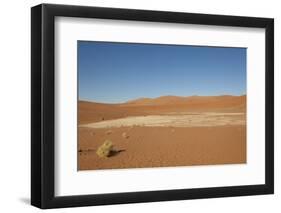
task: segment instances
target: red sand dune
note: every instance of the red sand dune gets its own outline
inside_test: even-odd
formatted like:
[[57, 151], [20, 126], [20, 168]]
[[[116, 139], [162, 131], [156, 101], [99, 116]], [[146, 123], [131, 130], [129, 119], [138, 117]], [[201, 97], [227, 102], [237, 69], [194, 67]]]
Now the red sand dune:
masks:
[[240, 96], [224, 96], [192, 96], [188, 97], [168, 96], [164, 96], [157, 98], [143, 98], [126, 102], [127, 103], [115, 104], [109, 104], [89, 102], [83, 101], [79, 101], [78, 107], [79, 117], [79, 124], [83, 124], [95, 122], [104, 120], [108, 120], [127, 117], [129, 116], [148, 115], [157, 115], [170, 112], [246, 112], [246, 95]]

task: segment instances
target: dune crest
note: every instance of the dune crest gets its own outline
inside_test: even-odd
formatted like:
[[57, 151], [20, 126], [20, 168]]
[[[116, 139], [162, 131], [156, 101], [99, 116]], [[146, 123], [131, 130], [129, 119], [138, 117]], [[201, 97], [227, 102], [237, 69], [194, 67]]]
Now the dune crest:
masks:
[[147, 105], [163, 105], [188, 104], [191, 102], [201, 103], [214, 102], [241, 102], [241, 103], [246, 101], [246, 95], [238, 96], [227, 95], [215, 96], [188, 96], [184, 97], [178, 96], [173, 96], [167, 95], [169, 96], [162, 96], [155, 98], [142, 98], [129, 101], [126, 102], [121, 105], [140, 105], [138, 106]]
[[246, 112], [246, 95], [240, 96], [234, 96], [225, 95], [221, 96], [191, 96], [187, 97], [173, 96], [163, 96], [156, 98], [142, 98], [126, 102], [127, 103], [114, 104], [100, 103], [83, 101], [79, 101], [78, 105], [79, 119], [79, 124], [83, 124], [109, 120], [122, 118], [132, 116], [138, 116], [159, 115], [173, 113], [179, 113], [179, 114], [191, 112], [212, 112], [235, 113]]

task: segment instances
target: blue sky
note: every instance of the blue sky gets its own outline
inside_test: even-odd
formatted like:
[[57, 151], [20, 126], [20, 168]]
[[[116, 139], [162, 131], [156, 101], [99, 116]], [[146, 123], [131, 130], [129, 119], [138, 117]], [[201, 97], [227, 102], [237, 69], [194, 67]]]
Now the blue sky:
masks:
[[152, 98], [166, 95], [187, 96], [198, 95], [202, 96], [225, 95], [241, 95], [246, 94], [246, 48], [230, 48], [180, 45], [146, 44], [120, 43], [108, 42], [78, 41], [78, 69], [79, 99], [97, 102], [108, 103], [119, 103], [143, 97], [148, 97]]

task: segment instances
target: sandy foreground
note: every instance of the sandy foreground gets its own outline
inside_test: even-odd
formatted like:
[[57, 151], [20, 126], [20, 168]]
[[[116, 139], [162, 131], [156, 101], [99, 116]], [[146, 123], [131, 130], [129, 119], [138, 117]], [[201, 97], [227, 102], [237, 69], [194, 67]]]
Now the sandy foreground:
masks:
[[[211, 106], [212, 110], [205, 110], [200, 104], [202, 103], [192, 102], [194, 108], [188, 107], [192, 110], [186, 110], [186, 105], [174, 105], [166, 106], [165, 104], [148, 106], [134, 102], [133, 106], [123, 105], [119, 106], [87, 103], [82, 103], [79, 108], [78, 143], [78, 170], [113, 169], [182, 166], [228, 164], [246, 163], [246, 115], [243, 99], [233, 100], [228, 97], [226, 103], [237, 103], [237, 105], [230, 104], [225, 107], [227, 105], [222, 103], [222, 99], [216, 99]], [[96, 153], [99, 146], [103, 144], [105, 140], [111, 140], [114, 146], [114, 151], [110, 157], [106, 158], [100, 158]], [[219, 100], [219, 109], [215, 108], [216, 104], [216, 100]], [[202, 110], [195, 111], [196, 107]]]
[[[203, 165], [246, 163], [246, 130], [245, 126], [222, 126], [218, 127], [179, 127], [175, 128], [169, 127], [137, 127], [129, 128], [125, 127], [109, 129], [79, 128], [79, 155], [78, 162], [79, 170], [105, 169], [122, 168], [135, 168], [152, 167], [175, 166]], [[95, 153], [98, 147], [108, 138], [112, 141], [117, 152], [114, 156], [105, 159], [98, 157]], [[129, 138], [123, 138], [122, 135], [125, 131]]]

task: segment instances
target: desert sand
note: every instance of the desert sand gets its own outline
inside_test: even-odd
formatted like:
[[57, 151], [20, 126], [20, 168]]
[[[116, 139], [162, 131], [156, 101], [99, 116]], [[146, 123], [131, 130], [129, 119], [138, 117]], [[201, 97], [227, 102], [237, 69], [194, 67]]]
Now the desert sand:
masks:
[[[110, 169], [133, 168], [160, 167], [202, 165], [231, 164], [246, 163], [246, 96], [226, 96], [193, 96], [189, 97], [163, 96], [155, 99], [147, 98], [143, 98], [126, 102], [121, 104], [109, 104], [79, 101], [78, 108], [79, 115], [78, 116], [78, 170]], [[96, 153], [98, 147], [102, 145], [107, 139], [113, 143], [114, 151], [109, 157], [101, 158]]]

